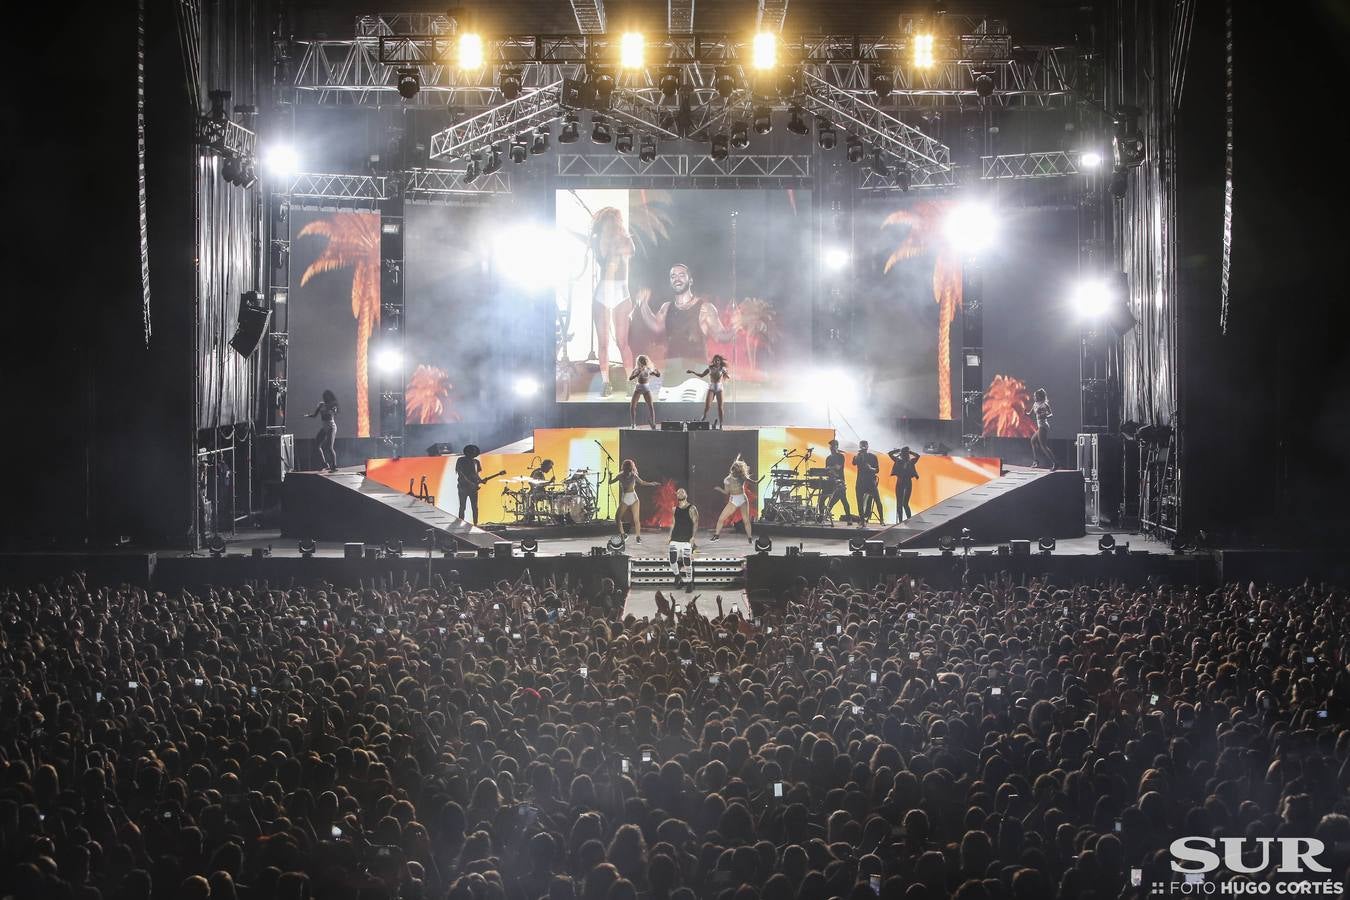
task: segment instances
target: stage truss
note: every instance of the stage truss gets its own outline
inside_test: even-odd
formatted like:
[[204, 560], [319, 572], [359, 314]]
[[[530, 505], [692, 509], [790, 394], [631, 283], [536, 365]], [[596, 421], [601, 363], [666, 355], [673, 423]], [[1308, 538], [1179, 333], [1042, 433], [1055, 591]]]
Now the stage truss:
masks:
[[382, 176], [327, 173], [297, 173], [286, 182], [279, 193], [301, 206], [321, 205], [325, 207], [352, 208], [376, 208], [381, 202], [401, 196], [408, 202], [423, 203], [447, 202], [477, 195], [506, 194], [511, 192], [510, 176], [504, 171], [479, 176], [471, 183], [465, 183], [463, 170], [435, 169], [413, 169], [396, 175]]

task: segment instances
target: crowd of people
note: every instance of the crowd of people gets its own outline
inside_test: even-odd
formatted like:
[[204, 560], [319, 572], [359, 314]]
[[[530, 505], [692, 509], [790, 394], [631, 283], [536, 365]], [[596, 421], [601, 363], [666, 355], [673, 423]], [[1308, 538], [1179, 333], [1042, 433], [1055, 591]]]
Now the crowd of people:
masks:
[[[1167, 845], [1181, 835], [1312, 836], [1326, 842], [1321, 861], [1343, 880], [1350, 861], [1350, 686], [1344, 592], [1330, 588], [1060, 586], [1002, 578], [950, 592], [901, 576], [873, 586], [800, 580], [770, 608], [712, 595], [661, 597], [653, 620], [623, 614], [623, 592], [607, 581], [594, 596], [526, 574], [487, 591], [465, 591], [454, 574], [420, 584], [281, 586], [257, 583], [171, 594], [88, 585], [82, 576], [0, 594], [0, 896], [81, 900], [394, 900], [692, 900], [859, 900], [1038, 900], [1144, 896], [1153, 882], [1175, 881]], [[1269, 869], [1243, 879], [1286, 878]]]

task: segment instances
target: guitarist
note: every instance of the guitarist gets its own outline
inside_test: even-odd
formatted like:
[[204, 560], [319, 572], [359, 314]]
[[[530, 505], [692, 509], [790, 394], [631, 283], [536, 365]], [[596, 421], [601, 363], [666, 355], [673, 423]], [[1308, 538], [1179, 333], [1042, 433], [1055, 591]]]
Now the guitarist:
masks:
[[479, 460], [480, 448], [473, 444], [466, 444], [462, 455], [455, 464], [459, 502], [459, 519], [465, 519], [466, 502], [472, 506], [472, 523], [477, 525], [479, 512], [478, 499], [479, 489], [486, 481], [504, 474], [505, 470], [484, 478], [481, 473], [481, 464]]
[[834, 439], [829, 442], [830, 451], [825, 461], [825, 468], [829, 470], [830, 485], [821, 493], [819, 512], [822, 520], [828, 512], [832, 514], [833, 507], [842, 500], [844, 507], [846, 520], [852, 517], [844, 476], [845, 468], [845, 456], [840, 452], [838, 439]]

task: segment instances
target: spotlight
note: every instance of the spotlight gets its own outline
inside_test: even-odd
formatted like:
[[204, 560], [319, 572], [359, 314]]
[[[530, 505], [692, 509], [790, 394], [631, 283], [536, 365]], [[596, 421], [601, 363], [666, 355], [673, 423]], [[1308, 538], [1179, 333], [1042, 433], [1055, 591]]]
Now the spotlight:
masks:
[[1081, 280], [1075, 287], [1071, 297], [1072, 306], [1081, 318], [1095, 320], [1104, 315], [1110, 307], [1113, 299], [1111, 287], [1104, 279], [1094, 279]]
[[385, 373], [397, 373], [403, 365], [403, 354], [398, 348], [390, 346], [380, 347], [376, 352], [374, 361], [378, 371]]
[[929, 68], [933, 66], [935, 61], [934, 54], [934, 37], [931, 33], [915, 35], [912, 42], [913, 58], [913, 64], [918, 68]]
[[713, 160], [720, 161], [725, 160], [728, 156], [729, 136], [724, 133], [720, 133], [713, 136], [711, 143], [710, 156]]
[[1113, 114], [1113, 134], [1112, 141], [1114, 161], [1117, 168], [1134, 168], [1140, 166], [1146, 158], [1146, 152], [1143, 134], [1139, 126], [1139, 117], [1142, 112], [1137, 106], [1120, 106]]
[[1115, 168], [1112, 173], [1109, 183], [1109, 189], [1111, 194], [1117, 199], [1123, 199], [1127, 193], [1128, 187], [1128, 179], [1126, 170], [1119, 168]]
[[531, 538], [526, 538], [521, 540], [520, 547], [523, 557], [528, 558], [533, 558], [536, 554], [538, 550], [538, 540]]
[[522, 397], [530, 397], [535, 395], [539, 392], [540, 386], [539, 382], [535, 379], [529, 376], [518, 376], [513, 383], [513, 390], [516, 395]]
[[952, 556], [957, 545], [957, 539], [950, 535], [945, 535], [938, 539], [938, 546], [943, 556]]
[[718, 95], [724, 99], [729, 99], [736, 89], [736, 82], [731, 70], [727, 68], [717, 68], [713, 83]]
[[611, 554], [621, 554], [625, 550], [626, 542], [626, 537], [621, 535], [614, 535], [607, 540], [606, 547]]
[[754, 68], [760, 70], [768, 70], [774, 68], [777, 62], [777, 38], [772, 32], [760, 32], [754, 36], [752, 44], [752, 59]]
[[991, 97], [995, 90], [994, 70], [986, 68], [971, 71], [974, 77], [973, 81], [978, 97], [985, 98]]
[[753, 119], [753, 127], [756, 134], [761, 135], [768, 135], [772, 130], [772, 118], [770, 108], [766, 106], [761, 106], [755, 109]]
[[639, 148], [639, 159], [644, 163], [650, 163], [654, 161], [657, 155], [657, 148], [655, 139], [649, 135], [642, 135], [640, 139]]
[[807, 136], [810, 132], [810, 127], [804, 119], [802, 109], [798, 106], [793, 105], [790, 110], [790, 118], [787, 127], [790, 132], [799, 136]]
[[889, 67], [879, 66], [873, 66], [869, 79], [869, 87], [879, 100], [889, 96], [894, 88], [894, 73]]
[[384, 558], [400, 558], [403, 552], [402, 541], [397, 539], [389, 539], [384, 542], [383, 547], [383, 554]]
[[514, 100], [520, 96], [522, 88], [522, 69], [518, 67], [505, 67], [500, 70], [499, 77], [499, 89], [506, 100]]
[[547, 152], [550, 148], [550, 134], [546, 126], [539, 126], [534, 135], [530, 150], [531, 154], [538, 155]]
[[762, 555], [766, 555], [770, 553], [772, 549], [772, 541], [768, 536], [760, 535], [754, 540], [754, 548], [756, 552]]
[[1079, 165], [1080, 169], [1095, 169], [1101, 165], [1103, 159], [1100, 153], [1093, 150], [1088, 150], [1080, 153], [1079, 158]]
[[512, 140], [509, 153], [511, 160], [517, 164], [523, 164], [527, 160], [529, 153], [529, 147], [527, 140], [524, 136], [519, 136]]
[[463, 180], [465, 184], [471, 184], [481, 175], [481, 154], [474, 154], [470, 159], [466, 168]]
[[404, 100], [411, 100], [417, 95], [420, 89], [420, 77], [419, 70], [414, 67], [397, 69], [397, 91]]
[[266, 171], [271, 175], [279, 177], [289, 177], [299, 170], [299, 157], [294, 147], [288, 144], [270, 145], [264, 152], [263, 161]]
[[1039, 551], [1043, 555], [1050, 555], [1056, 548], [1056, 539], [1053, 537], [1041, 537], [1038, 542]]
[[629, 154], [633, 152], [634, 148], [634, 136], [631, 128], [624, 126], [620, 126], [617, 131], [615, 141], [615, 145], [616, 151], [622, 154]]
[[738, 150], [745, 150], [750, 146], [749, 130], [745, 122], [739, 121], [734, 123], [731, 131], [730, 140], [731, 147]]
[[837, 132], [828, 120], [821, 118], [817, 120], [817, 138], [820, 149], [827, 151], [834, 149], [837, 145]]
[[608, 108], [611, 95], [615, 87], [615, 79], [612, 71], [606, 68], [596, 67], [591, 70], [591, 84], [595, 91], [596, 101], [598, 108]]
[[875, 148], [873, 154], [873, 158], [871, 164], [871, 168], [876, 175], [882, 178], [888, 178], [892, 175], [892, 170], [886, 160], [884, 152], [879, 148]]
[[620, 52], [621, 66], [626, 69], [641, 69], [644, 64], [644, 58], [645, 42], [642, 34], [637, 32], [627, 32], [622, 35], [620, 43]]
[[1113, 534], [1107, 533], [1100, 536], [1097, 545], [1100, 552], [1106, 554], [1112, 552], [1116, 545]]
[[969, 253], [977, 253], [993, 245], [997, 235], [997, 222], [993, 211], [988, 205], [977, 202], [966, 202], [955, 207], [948, 215], [944, 223], [944, 234], [949, 242]]
[[855, 556], [862, 556], [866, 548], [866, 543], [863, 537], [858, 536], [849, 539], [848, 544], [850, 555]]
[[313, 557], [317, 549], [317, 544], [315, 540], [311, 539], [303, 539], [298, 542], [297, 549], [303, 558], [309, 558]]
[[224, 159], [220, 172], [222, 179], [233, 185], [237, 184], [240, 172], [240, 161], [235, 157], [231, 156]]
[[485, 175], [490, 175], [496, 173], [501, 167], [502, 163], [500, 151], [495, 145], [489, 148], [487, 159], [481, 172]]
[[776, 86], [778, 94], [782, 97], [793, 97], [799, 94], [801, 90], [801, 82], [799, 73], [794, 69], [789, 69], [780, 72], [778, 76]]
[[227, 547], [225, 540], [218, 534], [212, 534], [207, 541], [207, 548], [213, 558], [219, 558], [225, 554]]
[[865, 149], [860, 138], [854, 135], [848, 135], [846, 142], [846, 154], [849, 162], [855, 164], [862, 162], [865, 154]]
[[612, 135], [611, 128], [607, 121], [603, 116], [595, 115], [592, 119], [593, 128], [591, 136], [592, 142], [598, 144], [606, 144], [612, 142]]
[[848, 251], [842, 247], [834, 246], [826, 249], [823, 254], [823, 261], [828, 269], [838, 271], [847, 266], [850, 258]]
[[579, 124], [577, 116], [571, 113], [568, 113], [560, 130], [559, 143], [564, 144], [570, 144], [576, 142], [579, 138]]
[[669, 67], [661, 70], [658, 85], [665, 101], [669, 102], [675, 99], [681, 84], [681, 73], [679, 69], [674, 67]]
[[459, 36], [458, 45], [458, 67], [465, 70], [479, 69], [483, 66], [484, 58], [483, 42], [481, 36], [475, 33], [468, 32]]

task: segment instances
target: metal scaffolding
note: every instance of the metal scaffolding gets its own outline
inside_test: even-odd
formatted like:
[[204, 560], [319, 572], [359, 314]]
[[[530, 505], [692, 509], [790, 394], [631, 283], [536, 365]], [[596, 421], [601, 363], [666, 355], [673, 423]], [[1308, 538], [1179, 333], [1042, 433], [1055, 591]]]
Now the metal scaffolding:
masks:
[[481, 176], [465, 184], [465, 172], [461, 170], [435, 169], [413, 169], [399, 175], [381, 176], [326, 173], [297, 173], [279, 193], [302, 206], [321, 206], [327, 208], [377, 208], [381, 203], [399, 195], [400, 191], [405, 200], [416, 203], [430, 203], [456, 196], [511, 193], [510, 176], [503, 171]]
[[863, 190], [876, 191], [952, 187], [970, 180], [1021, 180], [1051, 178], [1093, 174], [1092, 170], [1080, 168], [1078, 151], [1047, 151], [1022, 154], [1011, 154], [981, 157], [978, 175], [972, 167], [954, 166], [946, 171], [931, 173], [920, 170], [911, 170], [908, 188], [902, 188], [900, 178], [894, 173], [887, 175], [881, 174], [870, 168], [865, 171], [858, 187]]
[[647, 163], [632, 155], [592, 155], [559, 153], [557, 175], [563, 178], [587, 178], [642, 179], [658, 182], [663, 180], [696, 181], [731, 179], [747, 183], [753, 182], [762, 187], [768, 182], [779, 184], [795, 184], [812, 178], [812, 157], [808, 155], [766, 155], [748, 154], [732, 155], [723, 160], [714, 160], [705, 155], [664, 154]]

